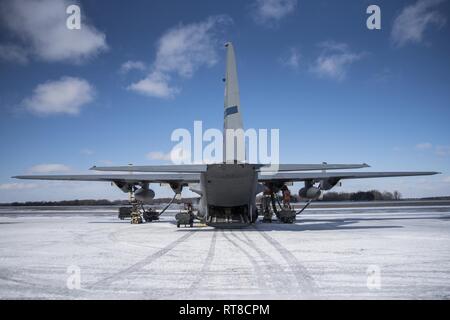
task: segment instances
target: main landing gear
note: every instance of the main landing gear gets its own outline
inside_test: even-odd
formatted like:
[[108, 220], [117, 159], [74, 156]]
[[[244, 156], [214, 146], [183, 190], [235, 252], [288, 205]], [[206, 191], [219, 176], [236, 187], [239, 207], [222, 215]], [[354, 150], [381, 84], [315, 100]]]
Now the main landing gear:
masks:
[[139, 224], [143, 223], [143, 219], [141, 213], [144, 207], [143, 206], [140, 202], [136, 200], [135, 195], [135, 187], [132, 187], [129, 193], [129, 199], [131, 206], [132, 206], [130, 216], [131, 214], [131, 224]]
[[164, 213], [173, 201], [173, 200], [160, 212], [155, 211], [151, 209], [147, 210], [142, 202], [137, 200], [135, 197], [135, 187], [131, 187], [129, 191], [129, 201], [132, 207], [123, 207], [119, 209], [119, 217], [122, 221], [126, 217], [131, 217], [131, 224], [140, 224], [144, 222], [150, 222], [158, 220], [161, 214]]
[[290, 192], [288, 188], [284, 185], [279, 189], [275, 190], [282, 190], [283, 194], [283, 203], [281, 203], [276, 192], [274, 192], [274, 188], [272, 187], [265, 191], [261, 200], [261, 210], [263, 213], [263, 223], [271, 223], [274, 214], [280, 222], [284, 223], [291, 224], [295, 221], [296, 217], [296, 213], [290, 205]]

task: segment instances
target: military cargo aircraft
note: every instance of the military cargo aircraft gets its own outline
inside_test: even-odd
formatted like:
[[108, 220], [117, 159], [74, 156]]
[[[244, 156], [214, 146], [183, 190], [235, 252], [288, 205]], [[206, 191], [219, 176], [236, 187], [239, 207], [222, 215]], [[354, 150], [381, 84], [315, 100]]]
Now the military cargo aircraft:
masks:
[[[262, 192], [270, 195], [275, 209], [275, 196], [285, 186], [295, 182], [303, 182], [304, 186], [299, 192], [300, 197], [308, 200], [304, 208], [313, 200], [318, 199], [324, 191], [332, 189], [342, 180], [351, 179], [393, 177], [433, 175], [439, 172], [356, 172], [342, 171], [328, 172], [332, 170], [355, 169], [370, 167], [366, 164], [278, 164], [276, 172], [262, 172], [268, 168], [267, 164], [246, 163], [236, 157], [236, 152], [231, 152], [235, 157], [230, 158], [226, 149], [227, 145], [227, 135], [223, 134], [224, 159], [222, 163], [208, 164], [200, 164], [144, 166], [93, 167], [92, 170], [105, 171], [109, 174], [81, 175], [39, 175], [17, 176], [13, 178], [21, 179], [111, 182], [125, 192], [130, 193], [131, 203], [137, 212], [141, 204], [155, 197], [155, 192], [148, 187], [153, 183], [168, 184], [177, 195], [181, 195], [182, 188], [187, 187], [200, 196], [196, 217], [208, 225], [214, 227], [239, 227], [248, 226], [257, 221], [258, 215], [258, 209], [256, 203], [256, 196]], [[232, 43], [227, 43], [225, 86], [224, 121], [224, 131], [243, 129], [236, 63], [234, 49]], [[108, 172], [126, 172], [119, 174], [112, 174]]]

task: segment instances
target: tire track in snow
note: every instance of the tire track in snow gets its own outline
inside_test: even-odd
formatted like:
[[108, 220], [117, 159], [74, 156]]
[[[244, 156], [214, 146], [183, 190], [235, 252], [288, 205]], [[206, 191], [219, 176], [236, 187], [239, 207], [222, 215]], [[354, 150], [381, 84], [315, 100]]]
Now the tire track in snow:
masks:
[[202, 267], [200, 271], [197, 275], [195, 279], [192, 283], [188, 290], [192, 292], [198, 290], [202, 281], [207, 277], [213, 260], [215, 255], [215, 250], [217, 238], [217, 229], [215, 229], [212, 236], [210, 246]]
[[91, 289], [110, 285], [114, 282], [131, 274], [140, 270], [166, 254], [180, 244], [195, 234], [198, 230], [194, 230], [185, 234], [161, 249], [129, 267], [124, 269], [98, 281], [89, 287]]
[[293, 275], [287, 274], [284, 266], [278, 262], [263, 250], [244, 232], [240, 230], [240, 234], [246, 239], [241, 239], [235, 234], [233, 234], [236, 238], [245, 243], [260, 256], [264, 263], [264, 272], [268, 274], [270, 277], [271, 282], [277, 292], [289, 292], [297, 290], [298, 288], [297, 286], [293, 286], [292, 277], [296, 277]]
[[267, 287], [266, 286], [267, 281], [263, 281], [263, 277], [267, 277], [267, 276], [263, 274], [261, 278], [259, 275], [259, 272], [261, 268], [260, 266], [254, 257], [246, 250], [235, 241], [230, 238], [224, 230], [221, 231], [224, 236], [228, 241], [230, 243], [237, 249], [243, 253], [251, 263], [256, 284], [259, 289], [263, 289]]
[[261, 236], [270, 244], [274, 247], [283, 258], [287, 262], [290, 269], [296, 280], [298, 285], [302, 292], [313, 294], [316, 290], [316, 285], [314, 279], [310, 275], [307, 269], [298, 261], [296, 257], [279, 242], [269, 235], [264, 231], [260, 230], [253, 226], [254, 229], [258, 231]]

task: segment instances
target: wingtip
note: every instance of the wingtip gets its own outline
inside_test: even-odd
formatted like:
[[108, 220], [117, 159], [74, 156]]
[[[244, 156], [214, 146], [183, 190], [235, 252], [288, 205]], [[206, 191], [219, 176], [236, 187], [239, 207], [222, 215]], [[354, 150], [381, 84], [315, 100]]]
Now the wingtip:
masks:
[[98, 167], [94, 165], [94, 167], [93, 165], [90, 169], [89, 167], [89, 170], [94, 170]]
[[29, 176], [12, 176], [11, 178], [15, 179], [19, 179], [23, 180], [24, 179], [28, 179]]

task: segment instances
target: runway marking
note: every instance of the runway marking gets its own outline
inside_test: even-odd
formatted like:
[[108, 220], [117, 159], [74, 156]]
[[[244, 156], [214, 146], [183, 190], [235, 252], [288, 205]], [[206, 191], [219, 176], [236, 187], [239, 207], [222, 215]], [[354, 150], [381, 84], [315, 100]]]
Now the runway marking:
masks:
[[306, 293], [314, 293], [316, 290], [316, 285], [313, 278], [309, 274], [308, 270], [298, 261], [296, 257], [279, 242], [269, 235], [264, 231], [258, 229], [254, 226], [251, 226], [256, 230], [264, 237], [266, 241], [274, 247], [288, 264], [291, 271], [294, 275], [301, 290]]
[[193, 281], [189, 288], [189, 291], [195, 291], [199, 288], [200, 284], [204, 279], [207, 275], [207, 271], [208, 272], [210, 268], [215, 255], [215, 251], [217, 236], [217, 229], [215, 229], [213, 233], [209, 249], [201, 270], [200, 271], [197, 275], [196, 279]]
[[133, 273], [152, 263], [153, 262], [166, 254], [173, 249], [178, 245], [187, 239], [195, 234], [198, 230], [193, 230], [180, 237], [163, 248], [140, 261], [134, 264], [129, 267], [118, 272], [112, 275], [98, 281], [89, 287], [90, 290], [96, 287], [102, 286], [106, 286], [111, 284], [115, 281], [122, 277], [126, 277], [131, 273]]

